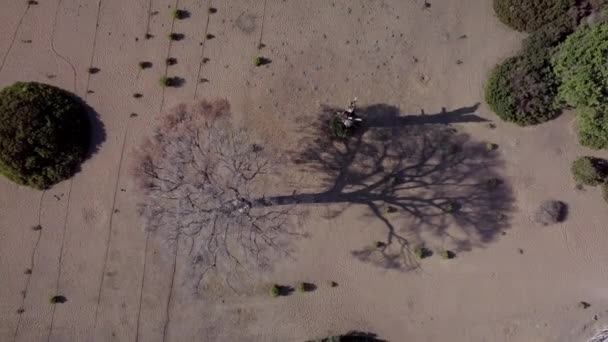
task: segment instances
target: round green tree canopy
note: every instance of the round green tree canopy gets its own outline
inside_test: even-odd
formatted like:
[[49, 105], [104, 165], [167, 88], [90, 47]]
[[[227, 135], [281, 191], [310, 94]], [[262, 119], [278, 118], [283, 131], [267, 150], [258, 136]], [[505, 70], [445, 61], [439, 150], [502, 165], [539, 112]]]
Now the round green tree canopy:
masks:
[[18, 82], [0, 91], [0, 173], [18, 183], [40, 189], [44, 189], [70, 177], [74, 174], [85, 157], [89, 147], [90, 125], [85, 108], [72, 94], [53, 86], [32, 82]]

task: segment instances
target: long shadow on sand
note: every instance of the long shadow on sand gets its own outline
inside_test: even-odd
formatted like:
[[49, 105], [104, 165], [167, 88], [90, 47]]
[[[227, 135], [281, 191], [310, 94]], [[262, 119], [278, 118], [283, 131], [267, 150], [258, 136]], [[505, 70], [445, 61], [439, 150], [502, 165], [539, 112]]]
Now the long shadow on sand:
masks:
[[325, 204], [333, 210], [329, 216], [338, 216], [351, 206], [367, 207], [369, 216], [377, 218], [385, 228], [385, 240], [365, 246], [352, 252], [357, 259], [390, 269], [409, 270], [419, 266], [412, 250], [431, 241], [441, 240], [443, 245], [455, 252], [468, 251], [475, 247], [482, 247], [495, 240], [509, 225], [509, 215], [513, 209], [513, 194], [509, 184], [498, 174], [504, 164], [498, 152], [483, 142], [479, 142], [449, 126], [435, 123], [480, 122], [484, 120], [473, 114], [476, 106], [419, 118], [402, 116], [396, 107], [384, 103], [361, 108], [358, 112], [366, 121], [348, 140], [338, 140], [332, 137], [328, 122], [337, 108], [324, 107], [317, 123], [307, 128], [308, 133], [299, 145], [303, 148], [296, 153], [295, 161], [304, 171], [319, 174], [320, 192], [271, 197], [266, 200], [273, 204]]

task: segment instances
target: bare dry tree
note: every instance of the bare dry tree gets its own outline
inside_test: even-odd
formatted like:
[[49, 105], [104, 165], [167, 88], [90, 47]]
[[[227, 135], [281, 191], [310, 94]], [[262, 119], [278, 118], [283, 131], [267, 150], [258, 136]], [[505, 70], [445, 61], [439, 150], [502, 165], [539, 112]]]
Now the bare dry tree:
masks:
[[140, 187], [146, 195], [140, 206], [140, 212], [145, 221], [147, 229], [159, 233], [177, 249], [181, 240], [189, 251], [199, 284], [208, 271], [216, 269], [226, 272], [238, 271], [241, 267], [267, 264], [267, 249], [272, 248], [281, 248], [282, 237], [291, 233], [287, 224], [292, 206], [271, 207], [264, 197], [263, 190], [277, 160], [260, 145], [254, 143], [252, 137], [244, 130], [234, 126], [231, 121], [229, 103], [224, 100], [210, 102], [204, 101], [191, 106], [181, 105], [162, 118], [152, 137], [142, 145], [135, 172]]

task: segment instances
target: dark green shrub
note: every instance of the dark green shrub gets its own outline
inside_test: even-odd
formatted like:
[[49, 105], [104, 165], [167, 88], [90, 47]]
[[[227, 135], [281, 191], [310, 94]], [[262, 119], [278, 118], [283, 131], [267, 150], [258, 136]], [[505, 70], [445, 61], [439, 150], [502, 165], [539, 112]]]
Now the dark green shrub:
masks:
[[569, 104], [576, 107], [590, 107], [605, 112], [608, 108], [608, 24], [601, 24], [597, 26], [584, 28], [569, 36], [560, 47], [553, 61], [554, 70], [561, 83], [559, 90], [560, 96]]
[[579, 158], [572, 163], [571, 169], [573, 176], [574, 180], [579, 184], [594, 186], [601, 184], [606, 176], [605, 161], [597, 158], [585, 156]]
[[522, 126], [540, 124], [556, 117], [560, 111], [560, 107], [556, 102], [556, 97], [558, 90], [558, 84], [550, 67], [541, 63], [534, 59], [519, 56], [508, 59], [493, 70], [485, 89], [485, 98], [490, 107], [501, 119]]
[[608, 112], [603, 112], [590, 108], [582, 108], [578, 110], [577, 123], [577, 129], [579, 141], [583, 146], [585, 146], [596, 149], [601, 149], [608, 148]]
[[45, 189], [72, 176], [86, 156], [89, 146], [90, 127], [85, 108], [73, 95], [61, 89], [48, 85], [33, 82], [29, 83], [18, 82], [0, 91], [0, 173], [17, 183], [40, 189]]
[[545, 25], [554, 21], [568, 16], [568, 10], [575, 4], [575, 0], [494, 0], [494, 9], [499, 19], [505, 24], [518, 31], [522, 31], [531, 32], [539, 29]]

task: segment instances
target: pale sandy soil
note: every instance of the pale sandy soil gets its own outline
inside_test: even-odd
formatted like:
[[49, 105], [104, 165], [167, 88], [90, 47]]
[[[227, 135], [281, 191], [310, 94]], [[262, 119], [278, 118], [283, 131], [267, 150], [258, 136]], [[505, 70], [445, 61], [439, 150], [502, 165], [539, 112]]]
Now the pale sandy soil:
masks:
[[[0, 12], [0, 87], [22, 80], [47, 82], [75, 92], [97, 111], [104, 126], [105, 141], [76, 177], [41, 193], [0, 180], [0, 341], [300, 341], [353, 330], [369, 331], [388, 341], [583, 341], [608, 324], [608, 248], [608, 209], [596, 189], [576, 190], [569, 174], [569, 163], [580, 154], [608, 155], [578, 147], [572, 128], [573, 112], [539, 127], [523, 129], [499, 122], [484, 104], [474, 114], [496, 122], [496, 130], [483, 123], [462, 123], [454, 125], [477, 140], [497, 143], [505, 165], [501, 171], [515, 195], [509, 228], [490, 241], [478, 244], [449, 261], [434, 257], [421, 261], [421, 268], [411, 271], [389, 270], [356, 260], [350, 252], [386, 236], [382, 223], [366, 214], [367, 209], [354, 206], [332, 220], [321, 218], [327, 208], [310, 208], [303, 228], [311, 237], [294, 242], [294, 254], [276, 263], [273, 271], [249, 277], [235, 294], [221, 282], [210, 282], [201, 296], [193, 296], [186, 256], [179, 252], [176, 265], [171, 252], [151, 235], [145, 234], [135, 211], [137, 198], [130, 170], [134, 148], [151, 127], [161, 109], [198, 98], [225, 97], [231, 102], [236, 117], [275, 147], [287, 152], [298, 147], [299, 125], [315, 116], [322, 104], [341, 105], [356, 95], [362, 105], [385, 104], [397, 106], [403, 115], [432, 114], [472, 106], [482, 101], [482, 86], [491, 67], [517, 50], [522, 36], [501, 25], [493, 15], [490, 0], [435, 0], [424, 10], [421, 0], [374, 0], [370, 1], [286, 0], [41, 0], [26, 11], [25, 1], [7, 1]], [[569, 205], [568, 221], [551, 227], [538, 227], [531, 222], [532, 211], [546, 199], [560, 199]], [[317, 291], [273, 299], [267, 295], [269, 283], [294, 284], [304, 280], [316, 283]], [[163, 90], [158, 84], [167, 55], [177, 58], [178, 64], [168, 68], [168, 75], [185, 78], [183, 87]], [[172, 23], [168, 7], [177, 5], [191, 12], [188, 19]], [[251, 60], [260, 53], [273, 60], [269, 66], [254, 68]], [[48, 298], [57, 293], [67, 296], [67, 303], [52, 306]], [[171, 45], [166, 37], [172, 28], [186, 38]], [[318, 176], [298, 173], [298, 181], [311, 185]], [[139, 72], [138, 61], [153, 61], [154, 68]], [[586, 310], [577, 307], [582, 299], [592, 305]], [[86, 72], [91, 65], [101, 70], [93, 76]], [[44, 227], [40, 234], [29, 228], [39, 223]], [[330, 279], [339, 283], [337, 289], [326, 285]], [[148, 27], [154, 39], [143, 39]], [[267, 46], [259, 52], [256, 48], [260, 41]], [[159, 14], [148, 16], [148, 6]], [[219, 10], [209, 16], [209, 5]], [[210, 81], [196, 86], [201, 77]], [[23, 272], [33, 267], [31, 277]]]

